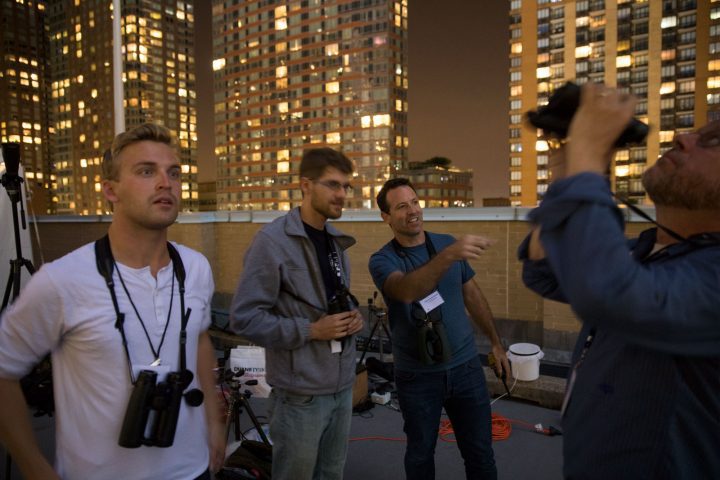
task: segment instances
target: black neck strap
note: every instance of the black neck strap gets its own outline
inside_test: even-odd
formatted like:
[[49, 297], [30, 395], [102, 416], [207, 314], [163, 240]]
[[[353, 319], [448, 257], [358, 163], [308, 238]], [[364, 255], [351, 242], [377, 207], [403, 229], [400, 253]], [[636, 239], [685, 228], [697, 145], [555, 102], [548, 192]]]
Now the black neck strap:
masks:
[[[116, 321], [115, 326], [120, 332], [127, 360], [131, 383], [135, 383], [133, 371], [124, 328], [125, 315], [119, 309], [113, 278], [113, 273], [115, 262], [111, 249], [109, 237], [106, 235], [95, 242], [96, 263], [98, 271], [104, 279], [110, 293], [116, 314]], [[185, 303], [184, 299], [186, 274], [183, 263], [178, 251], [171, 243], [167, 242], [167, 249], [173, 265], [174, 274], [178, 282], [180, 296], [181, 308], [180, 355], [180, 371], [184, 372], [186, 368], [186, 346], [187, 338], [186, 327], [190, 317], [191, 309], [185, 310]]]
[[[412, 267], [412, 271], [418, 268], [407, 254], [402, 245], [394, 237], [391, 242], [396, 253], [399, 257], [403, 259], [403, 264], [405, 259], [407, 259]], [[430, 260], [436, 256], [437, 252], [432, 241], [428, 232], [424, 231], [425, 242], [424, 244], [428, 252], [428, 256]]]

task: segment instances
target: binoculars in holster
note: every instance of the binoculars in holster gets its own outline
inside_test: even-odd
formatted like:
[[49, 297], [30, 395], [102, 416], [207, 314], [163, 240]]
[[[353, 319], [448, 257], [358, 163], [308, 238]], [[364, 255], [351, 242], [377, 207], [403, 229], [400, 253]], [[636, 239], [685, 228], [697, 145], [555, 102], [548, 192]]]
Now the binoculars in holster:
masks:
[[[118, 444], [126, 448], [137, 448], [141, 446], [170, 447], [173, 443], [184, 390], [188, 385], [180, 372], [170, 372], [164, 382], [157, 383], [157, 373], [151, 370], [141, 370], [135, 384], [125, 414]], [[147, 437], [145, 435], [151, 411], [153, 412], [151, 428]]]
[[442, 319], [442, 314], [440, 306], [427, 313], [419, 303], [413, 302], [411, 309], [412, 318], [416, 321], [417, 331], [417, 335], [418, 355], [421, 362], [426, 365], [431, 365], [449, 362], [452, 357], [451, 349], [445, 328]]

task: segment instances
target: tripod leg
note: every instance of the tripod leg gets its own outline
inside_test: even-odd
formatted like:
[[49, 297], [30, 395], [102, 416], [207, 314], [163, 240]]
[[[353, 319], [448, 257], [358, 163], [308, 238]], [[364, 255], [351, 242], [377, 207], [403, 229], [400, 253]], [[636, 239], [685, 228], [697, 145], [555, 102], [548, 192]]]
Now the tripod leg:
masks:
[[12, 266], [13, 261], [11, 261], [11, 268], [9, 272], [8, 279], [3, 299], [2, 306], [0, 309], [0, 312], [4, 311], [4, 309], [8, 306], [9, 302], [10, 295], [13, 289], [13, 282], [14, 274]]
[[269, 446], [271, 445], [262, 427], [250, 405], [248, 400], [246, 396], [241, 394], [240, 399], [253, 424], [265, 445]]
[[365, 357], [368, 351], [373, 337], [376, 331], [378, 326], [379, 320], [376, 316], [375, 318], [376, 320], [370, 331], [369, 335], [361, 356], [359, 363], [362, 364]]
[[22, 269], [21, 271], [22, 262], [21, 258], [14, 261], [13, 270], [13, 293], [12, 297], [13, 301], [17, 299], [19, 295], [20, 291], [21, 283], [21, 277]]
[[34, 275], [35, 271], [35, 269], [31, 261], [23, 258], [22, 261], [23, 266], [25, 266], [30, 274], [33, 275]]
[[381, 320], [378, 321], [382, 324], [382, 327], [387, 337], [386, 338], [391, 341], [392, 341], [390, 332], [389, 331], [388, 326]]
[[241, 407], [241, 403], [236, 399], [234, 403], [234, 408], [232, 414], [233, 421], [234, 425], [234, 432], [235, 440], [239, 442], [242, 438], [242, 435], [240, 421]]

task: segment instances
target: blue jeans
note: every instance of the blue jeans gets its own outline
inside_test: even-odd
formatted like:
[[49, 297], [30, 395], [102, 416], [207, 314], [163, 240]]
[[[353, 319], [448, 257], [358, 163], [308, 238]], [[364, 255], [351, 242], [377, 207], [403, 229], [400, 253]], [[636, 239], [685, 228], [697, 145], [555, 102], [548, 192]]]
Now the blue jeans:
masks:
[[273, 480], [338, 480], [342, 479], [347, 450], [352, 411], [352, 387], [334, 394], [320, 395], [301, 395], [274, 388], [270, 396], [270, 436], [273, 442], [272, 475]]
[[491, 442], [491, 410], [482, 365], [478, 355], [467, 362], [449, 370], [431, 373], [395, 370], [395, 377], [400, 407], [403, 415], [407, 444], [404, 462], [407, 480], [431, 480], [435, 478], [434, 456], [442, 409], [446, 411], [452, 424], [459, 449], [464, 460], [467, 480], [496, 479], [497, 474]]

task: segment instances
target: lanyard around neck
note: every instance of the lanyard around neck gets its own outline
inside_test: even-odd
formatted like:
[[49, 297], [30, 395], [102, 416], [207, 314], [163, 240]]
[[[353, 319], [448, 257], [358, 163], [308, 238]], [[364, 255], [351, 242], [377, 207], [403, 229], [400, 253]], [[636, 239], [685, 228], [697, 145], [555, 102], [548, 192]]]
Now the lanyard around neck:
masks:
[[156, 366], [160, 364], [160, 355], [161, 351], [169, 324], [171, 315], [174, 296], [175, 274], [175, 270], [173, 265], [173, 272], [171, 284], [171, 293], [167, 316], [162, 335], [157, 350], [154, 346], [146, 326], [133, 300], [121, 274], [121, 270], [117, 267], [117, 263], [113, 260], [120, 282], [144, 332], [149, 346], [155, 359], [152, 365]]
[[[135, 380], [124, 327], [125, 314], [120, 311], [114, 286], [113, 273], [115, 262], [111, 249], [109, 237], [106, 235], [95, 242], [96, 265], [99, 272], [103, 277], [109, 290], [116, 315], [115, 327], [119, 330], [126, 356], [131, 383], [135, 385]], [[180, 349], [180, 372], [186, 372], [186, 345], [187, 337], [186, 328], [191, 312], [191, 308], [185, 309], [185, 270], [179, 253], [172, 244], [168, 242], [167, 246], [169, 254], [173, 264], [173, 278], [177, 278], [181, 305], [181, 328], [179, 337]]]

